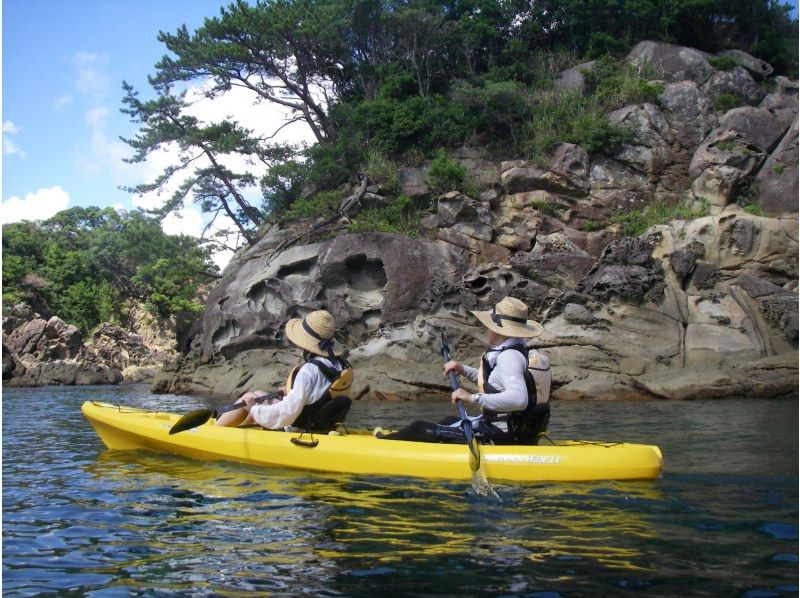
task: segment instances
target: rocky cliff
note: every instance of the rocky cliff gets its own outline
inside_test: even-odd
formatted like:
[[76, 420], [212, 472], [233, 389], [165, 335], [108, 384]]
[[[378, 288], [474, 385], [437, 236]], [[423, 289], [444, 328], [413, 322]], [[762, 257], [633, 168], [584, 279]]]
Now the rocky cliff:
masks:
[[[484, 332], [467, 310], [487, 307], [507, 294], [523, 299], [546, 330], [534, 343], [549, 353], [554, 372], [555, 398], [685, 398], [782, 395], [796, 392], [798, 351], [798, 210], [797, 83], [782, 77], [766, 80], [772, 67], [751, 56], [735, 51], [736, 68], [719, 71], [702, 51], [643, 41], [628, 56], [629, 63], [655, 72], [664, 85], [657, 102], [626, 106], [608, 114], [611, 122], [632, 132], [630, 141], [614, 152], [590, 154], [578, 145], [562, 143], [553, 148], [546, 164], [495, 160], [477, 148], [463, 148], [454, 155], [484, 189], [476, 198], [454, 191], [434, 198], [422, 220], [424, 234], [418, 239], [378, 233], [345, 233], [346, 218], [322, 230], [307, 222], [270, 228], [259, 242], [236, 255], [207, 301], [201, 327], [189, 352], [158, 375], [153, 390], [230, 395], [277, 386], [299, 353], [288, 350], [281, 331], [287, 319], [323, 307], [334, 313], [357, 374], [357, 394], [399, 399], [447, 389], [435, 343], [440, 330], [447, 330], [457, 359], [474, 363], [482, 350]], [[652, 226], [640, 236], [622, 236], [617, 216], [655, 205], [687, 207], [693, 217]], [[418, 199], [430, 197], [425, 168], [408, 168], [398, 173], [405, 195]], [[587, 63], [560, 74], [555, 89], [582, 89]], [[726, 111], [718, 98], [735, 93], [742, 105]]]
[[117, 384], [121, 382], [141, 382], [150, 380], [162, 366], [177, 357], [175, 333], [170, 324], [150, 316], [142, 307], [132, 304], [127, 306], [130, 330], [106, 322], [94, 330], [90, 339], [85, 339], [78, 329], [54, 315], [46, 319], [23, 302], [12, 307], [3, 319], [3, 385], [13, 387], [61, 385]]

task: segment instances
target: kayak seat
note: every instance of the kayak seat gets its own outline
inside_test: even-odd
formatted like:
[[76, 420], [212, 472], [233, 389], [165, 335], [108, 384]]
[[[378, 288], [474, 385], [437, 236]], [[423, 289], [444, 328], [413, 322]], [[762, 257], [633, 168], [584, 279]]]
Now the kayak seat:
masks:
[[344, 423], [346, 417], [352, 402], [350, 398], [345, 396], [331, 397], [328, 395], [314, 403], [305, 407], [298, 418], [294, 423], [293, 426], [307, 432], [322, 433], [327, 433], [331, 431], [339, 424]]
[[534, 441], [530, 444], [537, 445], [542, 435], [546, 433], [548, 428], [550, 416], [550, 405], [546, 402], [545, 404], [536, 406], [533, 411], [533, 416], [531, 419], [528, 432], [533, 440]]

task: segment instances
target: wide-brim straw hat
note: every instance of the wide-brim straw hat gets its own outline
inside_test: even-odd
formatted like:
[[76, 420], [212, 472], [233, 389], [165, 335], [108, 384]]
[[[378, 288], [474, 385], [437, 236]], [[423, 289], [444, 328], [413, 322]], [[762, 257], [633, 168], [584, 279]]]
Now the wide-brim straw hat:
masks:
[[491, 311], [471, 311], [486, 328], [509, 338], [532, 338], [541, 335], [544, 330], [542, 325], [533, 320], [528, 320], [528, 308], [521, 300], [511, 297], [506, 297], [494, 306]]
[[[297, 346], [312, 353], [326, 357], [330, 356], [325, 343], [333, 343], [333, 336], [336, 329], [333, 317], [327, 310], [319, 310], [310, 313], [304, 318], [295, 318], [288, 321], [285, 330], [287, 339]], [[333, 353], [338, 356], [342, 353], [334, 349]]]

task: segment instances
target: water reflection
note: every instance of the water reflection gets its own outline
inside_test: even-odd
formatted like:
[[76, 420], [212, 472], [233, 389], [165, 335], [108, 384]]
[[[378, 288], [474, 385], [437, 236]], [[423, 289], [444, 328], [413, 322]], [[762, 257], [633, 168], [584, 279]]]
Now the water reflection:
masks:
[[183, 534], [204, 538], [204, 543], [220, 547], [229, 543], [246, 542], [250, 557], [269, 555], [270, 564], [300, 564], [311, 551], [321, 570], [336, 569], [338, 559], [375, 560], [386, 565], [410, 559], [470, 555], [494, 566], [520, 565], [525, 561], [540, 563], [550, 559], [569, 558], [594, 561], [608, 567], [632, 570], [648, 569], [639, 561], [641, 542], [653, 538], [655, 534], [638, 507], [642, 502], [660, 500], [659, 487], [648, 483], [563, 485], [547, 484], [526, 487], [496, 486], [500, 503], [471, 493], [464, 484], [422, 484], [413, 480], [363, 479], [346, 476], [321, 476], [220, 463], [203, 463], [145, 453], [106, 452], [85, 470], [100, 484], [112, 483], [125, 502], [128, 520], [150, 519], [165, 522], [158, 527], [162, 538], [180, 542]]

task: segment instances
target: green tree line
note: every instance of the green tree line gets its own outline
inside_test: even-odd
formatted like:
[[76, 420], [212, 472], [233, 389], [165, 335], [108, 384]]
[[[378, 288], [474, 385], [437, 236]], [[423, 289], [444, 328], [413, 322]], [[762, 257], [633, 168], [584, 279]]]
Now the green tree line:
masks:
[[217, 267], [210, 261], [208, 250], [199, 246], [195, 238], [184, 236], [173, 236], [163, 233], [158, 219], [138, 211], [120, 212], [110, 208], [78, 207], [60, 212], [48, 220], [7, 224], [2, 227], [2, 268], [3, 302], [6, 307], [24, 299], [39, 311], [52, 313], [87, 332], [101, 322], [119, 320], [123, 315], [121, 308], [124, 301], [131, 299], [145, 304], [155, 315], [168, 316], [203, 309], [197, 298], [198, 286], [206, 284], [217, 276]]
[[[772, 63], [778, 74], [797, 73], [797, 20], [792, 18], [789, 5], [771, 0], [451, 0], [265, 0], [250, 3], [240, 0], [220, 10], [193, 33], [185, 27], [158, 35], [168, 52], [156, 65], [150, 80], [154, 97], [143, 101], [133, 87], [124, 83], [124, 110], [141, 128], [128, 142], [135, 150], [133, 161], [145, 160], [152, 151], [172, 142], [181, 148], [180, 158], [157, 179], [130, 189], [136, 193], [157, 190], [177, 175], [182, 183], [163, 209], [175, 210], [188, 200], [198, 203], [206, 213], [228, 215], [251, 244], [264, 220], [284, 217], [296, 202], [333, 189], [369, 167], [371, 162], [413, 164], [432, 158], [439, 149], [466, 143], [481, 143], [511, 156], [534, 157], [560, 136], [580, 142], [587, 134], [599, 149], [621, 136], [602, 117], [608, 101], [589, 103], [576, 97], [564, 102], [548, 95], [554, 73], [583, 59], [603, 57], [607, 67], [642, 39], [662, 40], [712, 52], [727, 48], [740, 48]], [[279, 105], [290, 110], [289, 122], [304, 122], [317, 140], [307, 149], [277, 144], [241, 126], [234, 115], [219, 123], [204, 123], [189, 115], [189, 101], [182, 89], [204, 81], [204, 94], [213, 100], [233, 88], [248, 90], [259, 103]], [[267, 174], [257, 182], [250, 172], [228, 168], [226, 156], [242, 155], [267, 167]], [[262, 195], [258, 206], [247, 201], [247, 190], [259, 184]]]

